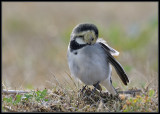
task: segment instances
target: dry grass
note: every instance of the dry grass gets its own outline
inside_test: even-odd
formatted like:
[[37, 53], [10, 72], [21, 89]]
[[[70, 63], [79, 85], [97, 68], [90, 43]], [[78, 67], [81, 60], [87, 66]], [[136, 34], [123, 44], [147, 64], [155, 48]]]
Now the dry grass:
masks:
[[18, 94], [12, 95], [7, 95], [3, 94], [3, 103], [2, 107], [3, 111], [8, 112], [60, 112], [158, 112], [158, 95], [157, 91], [153, 90], [144, 90], [140, 93], [132, 94], [128, 96], [123, 94], [119, 94], [119, 96], [113, 96], [105, 92], [99, 92], [97, 91], [96, 90], [94, 94], [90, 88], [86, 88], [82, 93], [81, 90], [77, 91], [71, 90], [63, 88], [55, 87], [54, 89], [50, 90], [45, 89], [42, 91], [38, 90], [23, 94], [23, 95]]

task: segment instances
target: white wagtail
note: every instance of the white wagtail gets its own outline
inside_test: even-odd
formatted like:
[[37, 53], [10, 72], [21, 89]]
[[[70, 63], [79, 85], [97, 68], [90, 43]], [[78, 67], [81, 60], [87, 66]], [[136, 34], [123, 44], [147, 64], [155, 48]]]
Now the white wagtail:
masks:
[[129, 84], [129, 80], [124, 70], [121, 65], [113, 56], [118, 56], [119, 52], [112, 48], [107, 45], [105, 41], [101, 38], [98, 38], [98, 31], [97, 27], [93, 24], [85, 23], [77, 25], [72, 32], [67, 54], [69, 67], [72, 75], [79, 78], [81, 81], [87, 85], [92, 85], [96, 88], [98, 89], [99, 85], [100, 84], [104, 86], [112, 95], [116, 95], [117, 93], [115, 89], [112, 85], [111, 75], [112, 69], [111, 64], [114, 67], [117, 73], [124, 84], [127, 85], [128, 82]]

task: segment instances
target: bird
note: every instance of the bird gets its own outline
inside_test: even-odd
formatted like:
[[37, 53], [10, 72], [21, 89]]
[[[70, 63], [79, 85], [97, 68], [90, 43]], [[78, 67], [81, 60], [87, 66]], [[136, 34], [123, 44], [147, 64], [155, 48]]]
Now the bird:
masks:
[[109, 93], [113, 95], [117, 95], [117, 91], [116, 90], [112, 84], [111, 74], [112, 72], [112, 66], [114, 67], [117, 73], [124, 85], [128, 85], [129, 81], [128, 77], [122, 66], [114, 57], [119, 55], [119, 52], [111, 47], [106, 43], [106, 41], [101, 38], [99, 38], [99, 32], [97, 26], [91, 23], [81, 23], [77, 25], [76, 25], [73, 29], [70, 36], [70, 41], [68, 46], [67, 55], [68, 64], [71, 74], [71, 76], [73, 76], [77, 78], [82, 81], [85, 85], [85, 87], [88, 85], [93, 85], [97, 90], [99, 87], [99, 91], [101, 89], [100, 85], [104, 86]]

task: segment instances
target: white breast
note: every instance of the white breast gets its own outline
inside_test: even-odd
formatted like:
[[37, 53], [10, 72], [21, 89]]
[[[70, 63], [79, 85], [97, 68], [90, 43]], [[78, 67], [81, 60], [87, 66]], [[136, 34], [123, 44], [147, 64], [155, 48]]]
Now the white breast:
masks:
[[[110, 66], [108, 62], [107, 61], [106, 62], [107, 58], [104, 53], [102, 49], [99, 44], [93, 44], [95, 45], [87, 46], [86, 46], [82, 48], [72, 52], [71, 53], [68, 47], [68, 62], [71, 73], [71, 75], [72, 75], [78, 78], [83, 82], [88, 85], [91, 85], [97, 83], [99, 81], [101, 82], [103, 80], [109, 77], [110, 77], [109, 74], [111, 72], [110, 70]], [[74, 54], [74, 52], [77, 52], [77, 55]]]

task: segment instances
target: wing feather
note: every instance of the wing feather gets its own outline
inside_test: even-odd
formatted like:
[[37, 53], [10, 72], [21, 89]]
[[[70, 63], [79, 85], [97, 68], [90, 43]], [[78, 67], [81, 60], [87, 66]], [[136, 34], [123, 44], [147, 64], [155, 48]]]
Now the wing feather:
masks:
[[97, 41], [99, 43], [103, 43], [106, 47], [106, 49], [110, 52], [112, 56], [118, 56], [119, 54], [120, 53], [116, 50], [110, 47], [106, 42], [106, 41], [101, 38], [98, 38]]
[[120, 63], [112, 56], [110, 52], [110, 48], [108, 47], [106, 46], [108, 45], [106, 45], [101, 42], [98, 43], [101, 45], [105, 52], [108, 58], [107, 58], [111, 64], [112, 64], [120, 78], [125, 85], [128, 85], [126, 84], [130, 82], [129, 81], [128, 77]]

